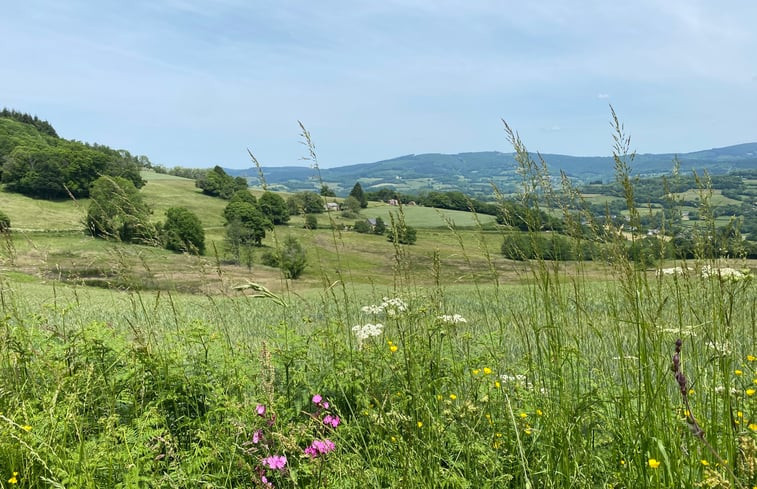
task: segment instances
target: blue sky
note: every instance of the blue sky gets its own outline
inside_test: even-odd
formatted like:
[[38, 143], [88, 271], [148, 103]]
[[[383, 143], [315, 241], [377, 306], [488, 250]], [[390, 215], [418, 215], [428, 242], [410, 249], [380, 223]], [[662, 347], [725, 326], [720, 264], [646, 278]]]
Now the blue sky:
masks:
[[685, 152], [757, 140], [757, 8], [755, 0], [579, 1], [374, 0], [370, 1], [164, 0], [131, 1], [29, 0], [4, 3], [0, 23], [3, 40], [0, 44], [0, 105], [49, 119], [62, 137], [100, 143], [146, 155], [154, 162], [168, 166], [249, 168], [248, 147], [265, 166], [305, 165], [297, 121], [302, 120], [312, 134], [322, 167], [376, 161], [410, 153], [512, 150], [505, 139], [500, 118], [516, 128], [530, 150], [578, 155], [608, 155], [612, 146], [608, 104], [612, 104], [625, 125], [638, 152]]

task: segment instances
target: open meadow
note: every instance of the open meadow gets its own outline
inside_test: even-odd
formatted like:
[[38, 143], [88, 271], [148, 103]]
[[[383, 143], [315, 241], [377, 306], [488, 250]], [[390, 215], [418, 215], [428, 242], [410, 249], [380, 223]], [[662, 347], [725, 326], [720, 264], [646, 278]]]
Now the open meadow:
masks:
[[[677, 263], [660, 259], [645, 267], [627, 259], [622, 232], [605, 245], [603, 259], [594, 261], [506, 260], [500, 252], [504, 232], [492, 224], [493, 217], [407, 206], [394, 216], [418, 228], [417, 244], [405, 245], [341, 228], [338, 215], [318, 215], [319, 229], [305, 230], [299, 217], [268, 234], [249, 267], [232, 263], [224, 255], [222, 200], [201, 195], [190, 180], [152, 174], [142, 191], [159, 221], [168, 205], [183, 205], [199, 215], [209, 240], [204, 256], [171, 253], [161, 249], [94, 239], [81, 231], [84, 202], [20, 202], [15, 194], [0, 193], [0, 205], [10, 217], [15, 229], [2, 237], [0, 360], [0, 487], [137, 487], [214, 488], [226, 487], [665, 488], [694, 487], [753, 488], [757, 483], [757, 307], [753, 260], [697, 258]], [[308, 266], [299, 280], [286, 280], [279, 270], [259, 264], [260, 252], [277, 247], [288, 234], [297, 237], [307, 249]], [[389, 217], [390, 205], [371, 204], [360, 217]]]

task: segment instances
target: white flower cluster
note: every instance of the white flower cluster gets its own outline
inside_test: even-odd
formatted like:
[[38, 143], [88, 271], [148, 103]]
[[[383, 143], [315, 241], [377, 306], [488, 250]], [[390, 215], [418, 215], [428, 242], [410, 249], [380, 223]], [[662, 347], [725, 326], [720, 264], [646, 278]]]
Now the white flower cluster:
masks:
[[352, 330], [356, 337], [360, 346], [362, 346], [363, 342], [369, 338], [381, 335], [384, 327], [383, 324], [370, 324], [352, 326]]
[[[725, 393], [726, 391], [726, 387], [722, 386], [716, 386], [715, 388], [715, 392], [719, 394]], [[731, 395], [735, 395], [739, 393], [739, 392], [736, 388], [732, 387], [730, 389], [730, 393]]]
[[443, 322], [450, 324], [467, 323], [467, 321], [464, 317], [459, 314], [455, 314], [453, 315], [446, 315], [438, 316], [437, 318], [441, 320]]
[[378, 305], [369, 305], [361, 307], [361, 311], [365, 313], [377, 315], [377, 314], [386, 313], [388, 317], [393, 317], [407, 311], [408, 307], [406, 303], [399, 298], [392, 298], [384, 297], [382, 303]]
[[721, 356], [725, 356], [731, 354], [731, 344], [727, 341], [720, 342], [716, 341], [710, 341], [705, 345]]

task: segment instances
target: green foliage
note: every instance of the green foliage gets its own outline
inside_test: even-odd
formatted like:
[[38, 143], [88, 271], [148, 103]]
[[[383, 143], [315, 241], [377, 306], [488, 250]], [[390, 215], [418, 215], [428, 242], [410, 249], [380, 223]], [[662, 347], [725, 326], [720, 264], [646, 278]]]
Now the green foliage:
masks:
[[244, 202], [248, 203], [254, 206], [258, 206], [258, 202], [255, 196], [246, 189], [244, 189], [235, 191], [229, 200], [229, 203]]
[[251, 255], [250, 246], [261, 246], [267, 230], [273, 229], [273, 224], [260, 210], [257, 206], [247, 201], [241, 199], [229, 202], [223, 213], [226, 220], [226, 241], [231, 252], [239, 263], [244, 252], [249, 266], [251, 263]]
[[216, 166], [196, 180], [196, 186], [201, 189], [207, 195], [218, 197], [225, 199], [231, 199], [235, 192], [247, 189], [247, 181], [242, 177], [232, 177], [225, 172], [220, 166]]
[[323, 199], [317, 194], [313, 192], [299, 192], [287, 198], [287, 207], [290, 215], [313, 214], [324, 213], [324, 206]]
[[417, 232], [414, 227], [406, 225], [404, 223], [397, 226], [393, 226], [388, 229], [387, 236], [388, 241], [395, 243], [412, 245], [416, 243], [417, 237]]
[[376, 217], [375, 220], [375, 224], [373, 227], [373, 233], [377, 235], [383, 235], [386, 231], [386, 226], [384, 220], [380, 217]]
[[11, 221], [9, 217], [2, 211], [0, 211], [0, 232], [6, 232], [10, 230], [11, 225]]
[[304, 223], [304, 228], [307, 229], [312, 230], [316, 230], [318, 227], [318, 220], [316, 215], [312, 214], [308, 214], [305, 216]]
[[369, 223], [367, 219], [363, 219], [355, 221], [353, 226], [353, 230], [358, 233], [365, 234], [371, 233], [373, 227]]
[[286, 201], [279, 195], [266, 190], [260, 197], [258, 201], [258, 205], [262, 213], [275, 225], [279, 225], [284, 224], [289, 221], [290, 216]]
[[[506, 233], [501, 248], [501, 252], [504, 257], [508, 259], [522, 261], [536, 259], [563, 261], [572, 260], [576, 258], [570, 242], [567, 238], [556, 233], [551, 233], [547, 235], [528, 233], [517, 231]], [[591, 250], [586, 252], [582, 258], [583, 260], [591, 260]]]
[[356, 182], [349, 194], [350, 197], [354, 197], [358, 201], [361, 208], [367, 208], [367, 199], [365, 194], [360, 183]]
[[336, 197], [335, 193], [327, 184], [323, 184], [321, 187], [320, 192], [319, 192], [322, 197]]
[[156, 232], [154, 227], [149, 221], [150, 209], [144, 202], [139, 192], [132, 182], [121, 177], [113, 177], [103, 176], [94, 181], [90, 194], [90, 202], [86, 220], [87, 229], [93, 236], [108, 239], [113, 239], [124, 242], [154, 244]]
[[55, 199], [74, 197], [88, 197], [91, 184], [101, 175], [122, 177], [132, 182], [138, 189], [145, 184], [138, 173], [144, 157], [134, 157], [126, 150], [115, 150], [103, 145], [90, 145], [58, 138], [53, 129], [45, 122], [27, 115], [5, 111], [0, 114], [0, 162], [2, 162], [2, 180], [7, 190], [38, 198]]
[[361, 208], [361, 204], [359, 200], [355, 197], [351, 195], [344, 200], [341, 206], [343, 211], [347, 211], [353, 214], [358, 214]]
[[286, 237], [280, 249], [264, 253], [261, 258], [263, 263], [268, 266], [280, 268], [283, 272], [285, 277], [289, 279], [298, 279], [307, 266], [307, 256], [305, 250], [300, 242], [294, 237], [290, 235]]
[[195, 254], [203, 254], [205, 250], [205, 233], [201, 222], [197, 216], [186, 208], [180, 207], [171, 207], [166, 212], [166, 220], [162, 227], [162, 239], [165, 248], [180, 252], [187, 252]]

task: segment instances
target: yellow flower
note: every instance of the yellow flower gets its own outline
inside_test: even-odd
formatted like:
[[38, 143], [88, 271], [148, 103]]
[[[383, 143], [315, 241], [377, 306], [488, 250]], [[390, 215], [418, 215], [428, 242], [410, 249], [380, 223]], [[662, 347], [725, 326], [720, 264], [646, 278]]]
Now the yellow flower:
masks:
[[542, 416], [543, 414], [543, 412], [539, 409], [537, 409], [536, 412], [537, 416]]
[[496, 389], [500, 389], [501, 387], [501, 385], [499, 381], [495, 381], [494, 386]]
[[752, 423], [748, 425], [748, 428], [752, 431], [757, 432], [757, 425], [756, 423]]
[[626, 464], [625, 460], [621, 459], [620, 461], [620, 465], [623, 466], [625, 466], [625, 462]]
[[746, 359], [750, 362], [757, 360], [757, 356], [756, 358], [755, 356], [750, 354], [751, 355], [747, 355]]
[[456, 400], [457, 398], [457, 396], [453, 393], [449, 395], [449, 398], [452, 400]]
[[396, 352], [398, 349], [399, 348], [395, 345], [390, 345], [389, 348], [392, 353]]
[[708, 466], [710, 465], [708, 461], [704, 459], [703, 460], [702, 458], [701, 463], [704, 466]]
[[695, 392], [696, 391], [692, 388], [690, 389], [689, 389], [688, 393], [689, 395], [693, 395]]
[[21, 426], [22, 429], [28, 432], [32, 430], [32, 428], [29, 424]]
[[473, 369], [472, 371], [473, 375], [478, 375], [480, 373], [480, 369]]
[[749, 388], [748, 390], [747, 388], [745, 392], [747, 396], [753, 396], [755, 394], [756, 390], [752, 388]]
[[526, 435], [532, 435], [532, 431], [533, 431], [531, 427], [526, 427], [524, 431]]
[[391, 441], [395, 443], [396, 443], [397, 440], [395, 436], [391, 436]]
[[520, 417], [524, 419], [528, 416], [527, 413], [523, 412], [522, 411], [519, 415]]
[[14, 471], [11, 478], [8, 479], [8, 483], [11, 484], [17, 484], [18, 480], [17, 479], [18, 472], [16, 472]]
[[441, 396], [443, 395], [439, 394], [436, 396], [437, 400], [441, 401], [443, 397]]
[[490, 368], [486, 367], [483, 369], [483, 373], [486, 375], [490, 375], [492, 372], [492, 370]]
[[391, 340], [388, 340], [387, 343], [390, 347], [393, 343]]
[[653, 469], [657, 469], [660, 465], [661, 462], [653, 458], [650, 458], [648, 461], [649, 467]]
[[417, 423], [417, 427], [420, 428], [422, 428], [423, 424], [423, 422], [422, 421], [418, 421]]
[[497, 438], [501, 438], [502, 437], [502, 433], [497, 432], [496, 434], [495, 432], [495, 435]]
[[739, 411], [737, 411], [737, 416], [738, 418], [742, 418], [743, 416], [743, 412]]
[[738, 369], [737, 369], [733, 371], [736, 376], [740, 376], [743, 375], [743, 371]]

